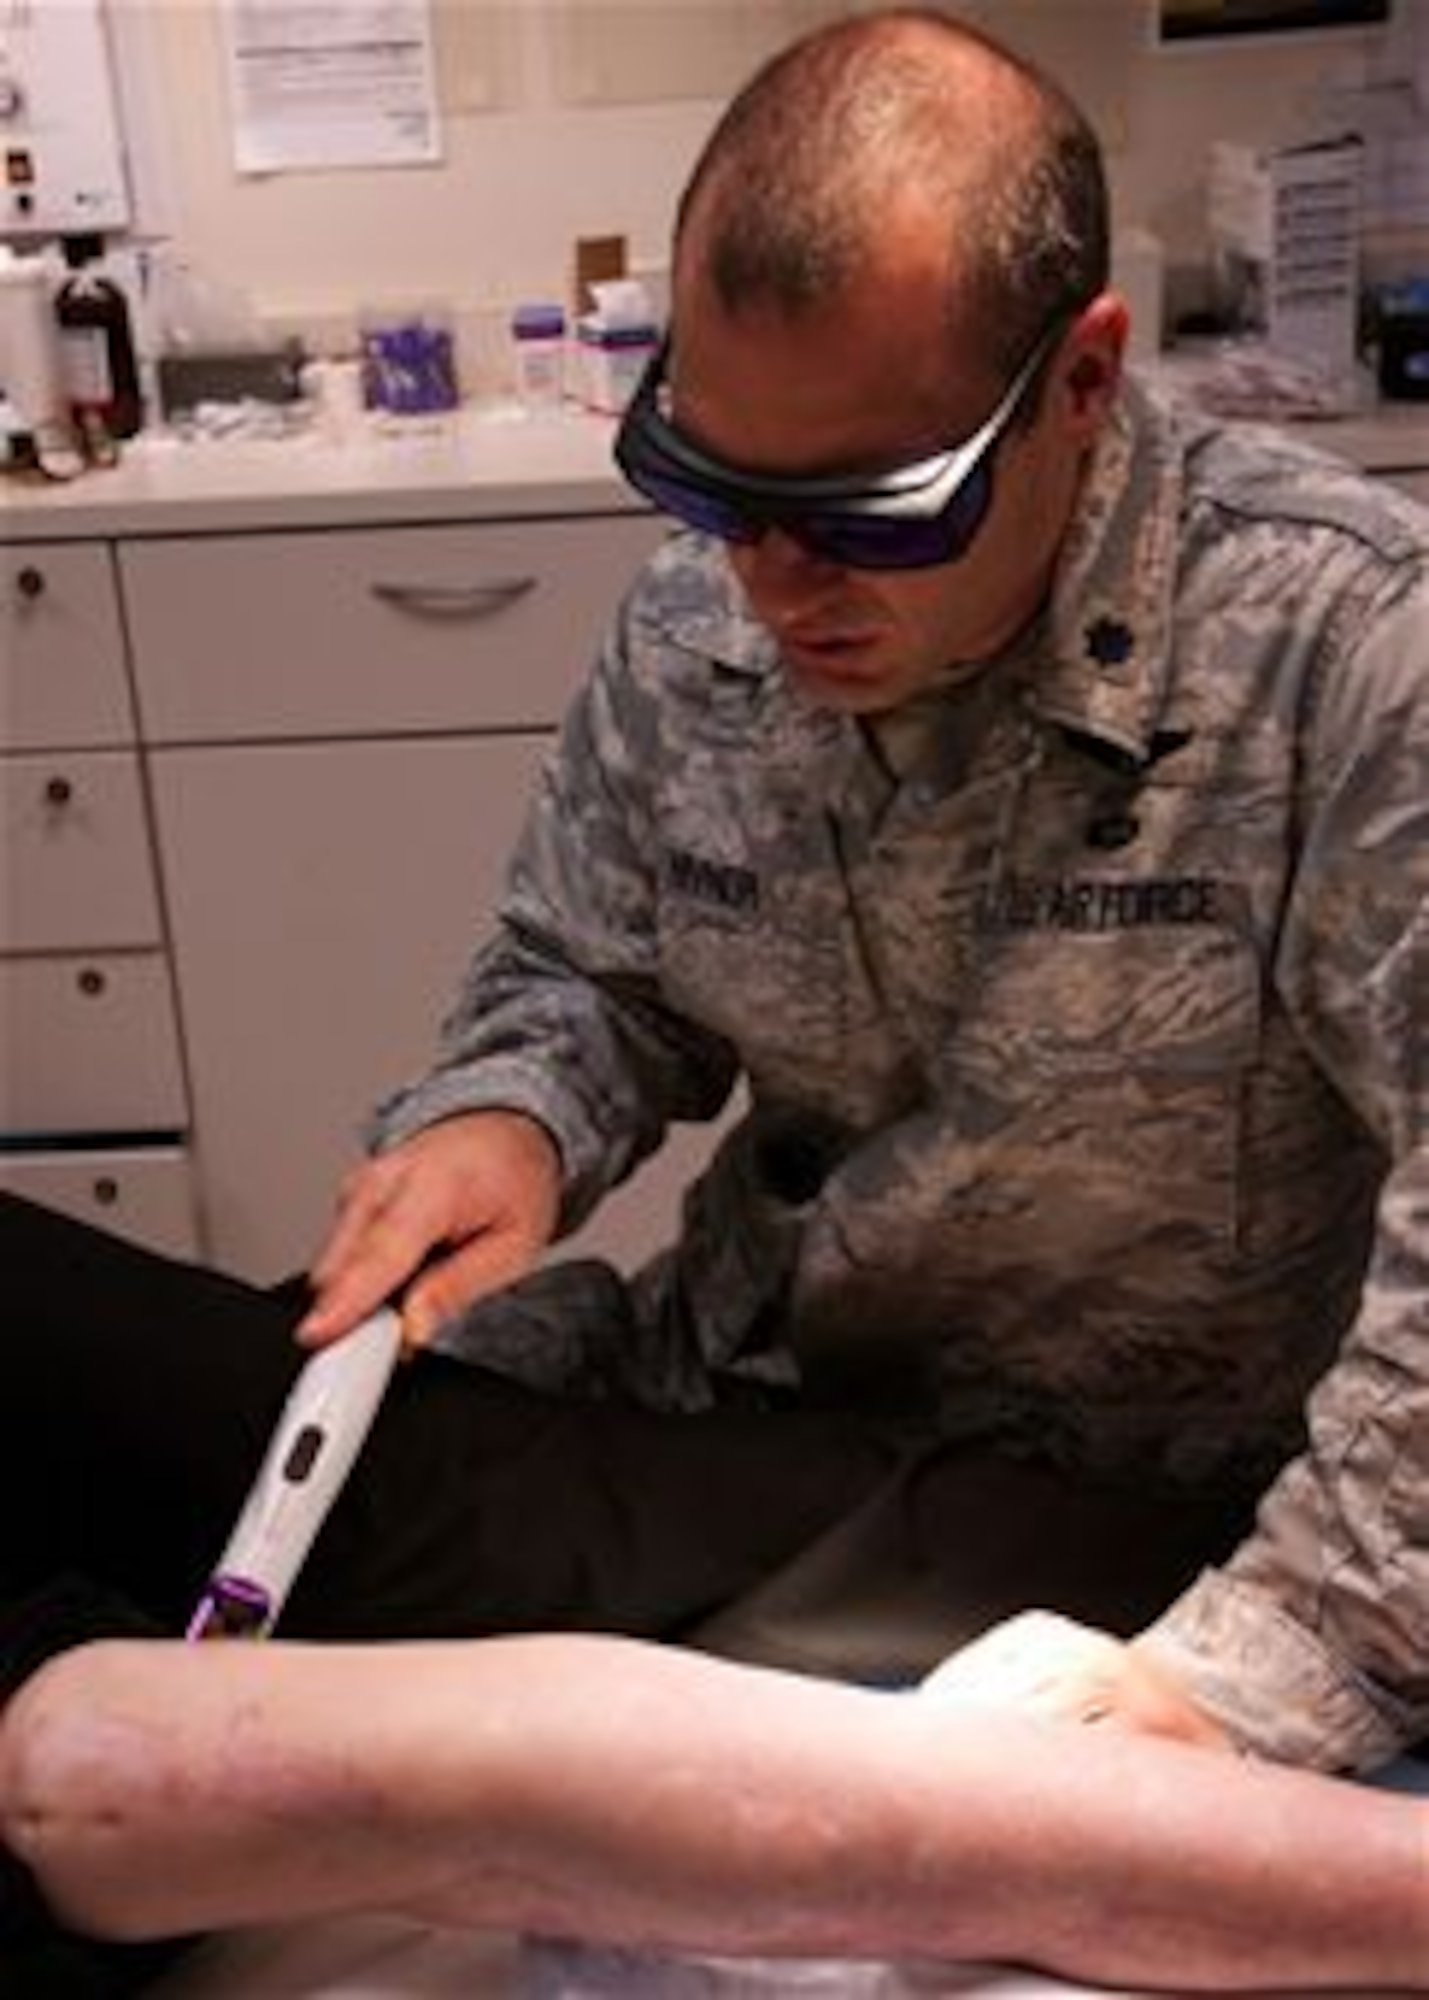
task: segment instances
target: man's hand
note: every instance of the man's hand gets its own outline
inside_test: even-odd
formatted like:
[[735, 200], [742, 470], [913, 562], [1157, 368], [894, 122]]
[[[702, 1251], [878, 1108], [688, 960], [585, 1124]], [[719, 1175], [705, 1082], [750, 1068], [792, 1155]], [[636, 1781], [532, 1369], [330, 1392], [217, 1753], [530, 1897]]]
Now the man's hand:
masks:
[[406, 1342], [420, 1347], [441, 1324], [476, 1299], [524, 1276], [552, 1238], [559, 1212], [561, 1163], [554, 1141], [540, 1124], [522, 1113], [492, 1110], [465, 1114], [440, 1122], [352, 1172], [340, 1189], [338, 1221], [309, 1274], [317, 1297], [297, 1330], [302, 1344], [319, 1347], [339, 1337], [406, 1284], [400, 1305]]
[[1201, 1712], [1135, 1641], [1128, 1643], [1050, 1612], [1029, 1611], [1004, 1622], [947, 1659], [923, 1682], [921, 1692], [938, 1701], [954, 1705], [1006, 1707], [1088, 1723], [1098, 1723], [1223, 1750], [1232, 1748], [1222, 1728]]

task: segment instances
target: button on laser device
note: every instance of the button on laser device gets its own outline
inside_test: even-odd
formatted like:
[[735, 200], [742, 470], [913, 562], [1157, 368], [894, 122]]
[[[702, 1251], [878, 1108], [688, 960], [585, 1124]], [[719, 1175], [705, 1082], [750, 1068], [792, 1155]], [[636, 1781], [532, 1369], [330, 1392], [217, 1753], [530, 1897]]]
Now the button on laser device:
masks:
[[294, 1441], [283, 1469], [283, 1478], [291, 1484], [303, 1483], [317, 1462], [326, 1441], [324, 1432], [317, 1425], [307, 1425]]

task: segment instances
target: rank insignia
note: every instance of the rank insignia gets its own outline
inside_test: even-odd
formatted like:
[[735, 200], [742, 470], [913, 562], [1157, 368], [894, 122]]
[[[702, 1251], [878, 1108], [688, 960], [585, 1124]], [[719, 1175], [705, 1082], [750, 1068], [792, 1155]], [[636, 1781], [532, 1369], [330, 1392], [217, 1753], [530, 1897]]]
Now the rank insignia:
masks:
[[1085, 628], [1083, 637], [1086, 654], [1100, 667], [1109, 668], [1123, 664], [1131, 654], [1135, 638], [1130, 628], [1121, 620], [1107, 616], [1100, 616]]

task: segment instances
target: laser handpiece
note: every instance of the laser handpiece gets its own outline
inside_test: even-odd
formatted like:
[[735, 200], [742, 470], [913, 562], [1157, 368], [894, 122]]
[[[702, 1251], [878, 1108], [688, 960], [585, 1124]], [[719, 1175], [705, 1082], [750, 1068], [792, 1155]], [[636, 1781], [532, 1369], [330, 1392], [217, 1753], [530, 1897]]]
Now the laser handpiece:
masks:
[[393, 1310], [384, 1307], [307, 1361], [291, 1389], [241, 1513], [186, 1631], [190, 1641], [235, 1637], [261, 1638], [271, 1631], [313, 1543], [362, 1448], [403, 1345], [399, 1317]]

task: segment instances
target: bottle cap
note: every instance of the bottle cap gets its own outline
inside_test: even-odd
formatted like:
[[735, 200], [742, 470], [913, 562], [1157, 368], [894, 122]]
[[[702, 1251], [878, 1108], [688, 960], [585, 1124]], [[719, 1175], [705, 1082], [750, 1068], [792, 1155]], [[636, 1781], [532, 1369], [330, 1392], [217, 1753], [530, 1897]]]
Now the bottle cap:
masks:
[[533, 303], [518, 305], [513, 311], [511, 321], [512, 334], [517, 339], [559, 338], [564, 335], [566, 324], [565, 309], [558, 304]]
[[62, 253], [66, 266], [73, 270], [82, 268], [86, 264], [99, 260], [105, 251], [102, 235], [92, 232], [79, 232], [64, 235], [61, 241]]

